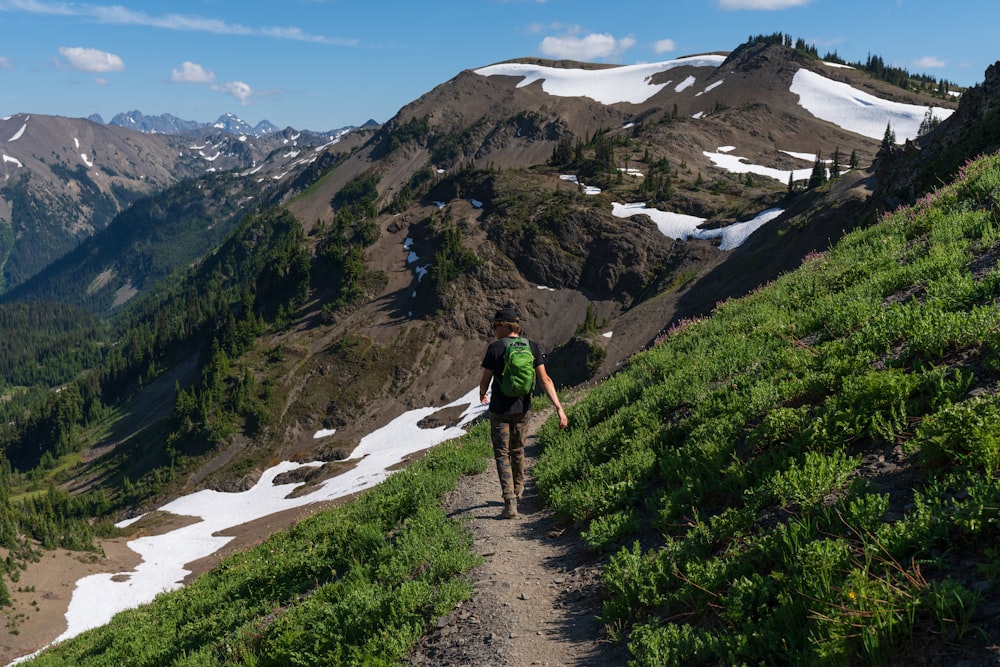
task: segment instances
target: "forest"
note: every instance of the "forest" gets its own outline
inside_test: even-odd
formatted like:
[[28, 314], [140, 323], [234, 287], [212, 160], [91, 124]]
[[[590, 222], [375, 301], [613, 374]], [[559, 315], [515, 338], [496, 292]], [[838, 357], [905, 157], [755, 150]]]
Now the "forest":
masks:
[[[344, 307], [360, 294], [366, 273], [358, 251], [373, 240], [370, 229], [352, 217], [358, 210], [345, 205], [336, 223], [323, 232], [320, 254], [309, 257], [300, 223], [288, 212], [274, 207], [248, 216], [216, 250], [172, 284], [152, 292], [108, 319], [49, 300], [0, 303], [0, 325], [6, 334], [0, 344], [0, 545], [9, 551], [2, 568], [12, 578], [26, 562], [39, 558], [39, 548], [94, 549], [93, 537], [114, 534], [109, 518], [113, 513], [156, 494], [228, 434], [240, 428], [253, 432], [267, 422], [267, 391], [249, 371], [234, 376], [233, 364], [267, 327], [282, 328], [313, 288], [332, 294], [331, 301]], [[165, 439], [150, 438], [118, 455], [103, 484], [73, 496], [58, 487], [61, 472], [71, 466], [96, 433], [108, 427], [118, 415], [118, 407], [163, 370], [194, 354], [199, 359], [198, 376], [189, 387], [177, 387]], [[0, 602], [8, 597], [6, 586], [0, 579]], [[322, 271], [312, 271], [312, 264], [322, 265]]]

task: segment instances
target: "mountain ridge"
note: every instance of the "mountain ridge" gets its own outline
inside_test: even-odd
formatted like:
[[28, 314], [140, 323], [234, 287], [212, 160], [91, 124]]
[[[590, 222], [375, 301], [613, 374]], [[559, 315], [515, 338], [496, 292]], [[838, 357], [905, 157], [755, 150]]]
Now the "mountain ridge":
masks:
[[[212, 129], [222, 130], [231, 134], [262, 137], [280, 130], [278, 126], [264, 118], [253, 126], [234, 113], [225, 113], [213, 122], [206, 122], [184, 119], [169, 113], [148, 115], [137, 109], [116, 113], [107, 124], [99, 114], [92, 114], [88, 119], [99, 124], [114, 125], [146, 134], [182, 134]], [[301, 131], [316, 134], [337, 135], [356, 128], [377, 125], [376, 121], [370, 119], [364, 123], [356, 126], [352, 125], [330, 130], [317, 131], [306, 128], [297, 128]]]
[[[178, 379], [179, 399], [209, 391], [218, 359], [209, 344], [256, 325], [246, 316], [262, 317], [267, 330], [239, 362], [246, 373], [271, 384], [273, 415], [255, 431], [237, 431], [207, 443], [170, 445], [186, 466], [168, 494], [204, 489], [232, 489], [260, 477], [263, 461], [286, 456], [298, 461], [318, 456], [328, 463], [307, 480], [314, 486], [338, 471], [336, 463], [368, 432], [411, 408], [455, 399], [469, 379], [486, 336], [488, 314], [510, 301], [519, 305], [547, 350], [555, 379], [583, 387], [607, 377], [674, 324], [704, 316], [716, 303], [748, 293], [830, 245], [850, 229], [876, 220], [881, 210], [879, 170], [856, 168], [824, 185], [807, 189], [755, 171], [733, 172], [718, 165], [718, 154], [750, 155], [755, 166], [790, 174], [810, 163], [797, 155], [811, 150], [816, 162], [836, 149], [857, 151], [859, 162], [887, 168], [897, 152], [903, 156], [881, 179], [906, 171], [914, 151], [953, 131], [947, 120], [926, 136], [884, 151], [879, 140], [810, 116], [787, 89], [800, 65], [826, 69], [785, 49], [748, 49], [725, 70], [701, 79], [697, 67], [683, 66], [656, 76], [657, 85], [681, 75], [646, 102], [604, 104], [588, 98], [552, 95], [538, 82], [521, 87], [513, 77], [463, 72], [408, 105], [383, 126], [359, 135], [300, 169], [302, 187], [273, 189], [266, 201], [294, 214], [301, 231], [287, 218], [246, 217], [224, 247], [234, 252], [254, 248], [275, 220], [290, 230], [287, 248], [261, 261], [264, 270], [250, 277], [250, 298], [228, 304], [195, 341], [171, 348], [158, 339], [150, 347], [172, 351], [152, 365], [198, 360], [204, 380], [188, 374]], [[609, 208], [620, 198], [700, 217], [708, 229], [729, 225], [780, 203], [786, 214], [762, 227], [736, 250], [722, 252], [713, 240], [666, 237], [648, 213], [617, 219]], [[888, 85], [833, 67], [833, 77], [884, 92]], [[118, 434], [97, 449], [125, 452], [139, 433]], [[149, 320], [150, 332], [166, 330], [174, 316], [163, 303], [161, 317]], [[218, 290], [187, 282], [192, 318], [197, 310], [196, 292]], [[297, 300], [282, 301], [284, 280], [307, 293]], [[167, 452], [161, 443], [140, 440], [148, 458]], [[82, 470], [74, 479], [81, 489], [101, 483]], [[317, 445], [314, 433], [336, 428], [337, 437]], [[898, 98], [929, 103], [938, 99], [899, 91]], [[173, 415], [172, 428], [198, 416], [192, 411]], [[152, 508], [148, 498], [127, 509], [131, 513]], [[749, 93], [763, 89], [775, 94], [755, 101]], [[213, 255], [222, 266], [230, 260], [217, 248]], [[676, 90], [690, 76], [698, 85]], [[308, 280], [296, 271], [311, 264]]]
[[120, 213], [140, 199], [155, 196], [182, 181], [220, 172], [240, 173], [249, 190], [272, 190], [284, 178], [292, 179], [319, 158], [318, 151], [342, 141], [352, 130], [329, 136], [288, 129], [273, 131], [262, 137], [234, 134], [224, 128], [206, 126], [183, 134], [145, 134], [114, 125], [97, 124], [87, 120], [25, 114], [0, 119], [0, 149], [3, 157], [0, 195], [0, 294], [21, 284], [105, 227]]

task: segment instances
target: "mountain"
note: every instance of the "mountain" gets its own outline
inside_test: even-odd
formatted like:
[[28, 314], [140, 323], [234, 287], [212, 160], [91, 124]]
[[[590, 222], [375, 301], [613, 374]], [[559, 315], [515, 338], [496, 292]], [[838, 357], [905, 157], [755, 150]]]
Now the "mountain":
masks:
[[0, 119], [0, 151], [3, 173], [0, 182], [0, 293], [20, 285], [106, 227], [114, 217], [144, 197], [154, 196], [183, 181], [212, 173], [239, 172], [251, 196], [280, 187], [282, 179], [292, 180], [320, 157], [320, 152], [342, 140], [349, 131], [331, 135], [291, 130], [270, 131], [264, 136], [230, 133], [237, 124], [235, 117], [226, 118], [222, 129], [214, 126], [186, 130], [185, 134], [146, 134], [80, 119], [23, 114]]
[[[117, 114], [112, 118], [109, 124], [148, 134], [184, 134], [212, 128], [239, 136], [244, 135], [263, 137], [280, 129], [268, 120], [261, 120], [256, 126], [252, 126], [233, 114], [224, 114], [214, 123], [206, 123], [184, 120], [170, 114], [163, 114], [155, 116], [147, 116], [137, 110]], [[343, 128], [339, 131], [345, 131], [351, 128]]]
[[[113, 226], [6, 299], [65, 298], [109, 314], [212, 247], [221, 237], [199, 220], [227, 208], [223, 228], [232, 229], [259, 205], [281, 204], [302, 224], [307, 253], [318, 261], [336, 248], [361, 253], [366, 265], [354, 298], [331, 321], [344, 325], [353, 322], [380, 347], [429, 327], [439, 328], [454, 350], [415, 370], [402, 370], [387, 401], [375, 387], [350, 400], [365, 417], [350, 425], [345, 404], [291, 405], [268, 437], [286, 453], [308, 451], [310, 427], [335, 424], [347, 443], [401, 410], [453, 392], [468, 370], [454, 361], [479, 354], [483, 316], [506, 302], [517, 302], [536, 324], [556, 375], [577, 383], [609, 373], [676, 320], [701, 315], [715, 303], [765, 283], [876, 214], [863, 208], [872, 190], [871, 177], [860, 169], [845, 172], [825, 193], [802, 189], [820, 157], [839, 154], [843, 171], [851, 154], [860, 166], [876, 160], [886, 126], [895, 125], [900, 143], [915, 136], [927, 108], [947, 118], [955, 99], [892, 86], [853, 68], [829, 64], [787, 47], [750, 43], [729, 54], [707, 54], [651, 65], [612, 68], [579, 63], [521, 60], [465, 71], [406, 106], [384, 125], [303, 151], [293, 144], [300, 135], [273, 133], [268, 142], [285, 141], [254, 167], [256, 143], [219, 131], [201, 143], [184, 142], [177, 154], [202, 167], [228, 160], [241, 166], [221, 189], [197, 188], [188, 206], [181, 187], [124, 214], [119, 224], [136, 228], [125, 235]], [[685, 233], [670, 237], [651, 221], [657, 210], [689, 216], [706, 229], [722, 230], [773, 209], [786, 210], [736, 250], [720, 251], [720, 241]], [[330, 266], [316, 265], [312, 282], [312, 309], [320, 310], [327, 300], [346, 305], [343, 258], [329, 255]], [[159, 233], [164, 212], [188, 210], [191, 216], [183, 252], [162, 251], [175, 235]], [[319, 380], [313, 369], [333, 363], [323, 354], [302, 363], [300, 383]], [[575, 334], [589, 319], [617, 331], [611, 338]], [[337, 388], [321, 385], [306, 394], [337, 397]], [[612, 203], [638, 201], [649, 207], [617, 210]], [[869, 95], [863, 117], [847, 114]], [[148, 258], [166, 256], [176, 260], [161, 267]], [[127, 134], [166, 143], [168, 136]], [[770, 248], [780, 233], [782, 251]]]
[[[734, 50], [627, 68], [525, 58], [465, 71], [404, 107], [388, 122], [300, 149], [298, 133], [269, 133], [270, 152], [257, 159], [258, 143], [216, 129], [196, 142], [103, 127], [129, 145], [170, 146], [197, 175], [181, 182], [167, 180], [69, 252], [7, 292], [7, 305], [64, 299], [110, 318], [116, 337], [73, 332], [107, 353], [106, 365], [80, 385], [80, 424], [54, 446], [51, 433], [64, 433], [73, 391], [61, 391], [48, 421], [42, 403], [33, 404], [35, 421], [7, 443], [6, 455], [17, 472], [60, 470], [55, 461], [77, 446], [89, 462], [50, 478], [82, 498], [101, 491], [119, 517], [157, 508], [162, 500], [201, 489], [234, 490], [251, 486], [275, 460], [326, 462], [303, 476], [311, 490], [353, 463], [343, 461], [366, 435], [409, 410], [459, 400], [475, 383], [490, 314], [511, 302], [527, 316], [528, 332], [549, 354], [546, 365], [562, 387], [583, 391], [622, 372], [642, 350], [729, 302], [762, 289], [852, 232], [876, 224], [887, 210], [924, 194], [926, 182], [954, 176], [963, 162], [944, 157], [975, 154], [996, 139], [979, 122], [995, 108], [995, 72], [960, 100], [918, 87], [900, 88], [842, 63], [830, 63], [781, 44], [750, 42]], [[594, 527], [597, 536], [628, 529], [633, 520], [622, 513]], [[37, 394], [4, 386], [7, 410]], [[17, 368], [38, 375], [47, 358], [26, 355]], [[0, 137], [27, 138], [32, 126], [23, 118], [24, 131], [0, 125]], [[779, 432], [787, 412], [779, 412], [760, 429]], [[113, 412], [114, 428], [90, 428]], [[608, 426], [625, 440], [633, 424]], [[695, 396], [675, 416], [701, 408]], [[613, 486], [631, 498], [627, 479]], [[756, 334], [749, 319], [740, 335]], [[776, 330], [775, 342], [795, 334]]]
[[109, 124], [147, 134], [179, 134], [189, 131], [203, 129], [207, 124], [192, 121], [184, 120], [170, 114], [163, 114], [156, 116], [147, 116], [137, 110], [120, 113], [113, 116]]

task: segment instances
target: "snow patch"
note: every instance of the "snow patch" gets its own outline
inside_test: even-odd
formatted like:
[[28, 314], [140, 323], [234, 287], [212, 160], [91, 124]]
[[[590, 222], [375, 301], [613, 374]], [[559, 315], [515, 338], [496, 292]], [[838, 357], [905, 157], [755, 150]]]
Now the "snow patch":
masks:
[[[649, 81], [656, 74], [681, 66], [706, 67], [717, 67], [725, 60], [723, 55], [705, 55], [649, 64], [642, 64], [590, 70], [558, 68], [522, 63], [502, 63], [481, 68], [473, 71], [482, 76], [510, 76], [523, 78], [517, 85], [519, 89], [541, 80], [543, 91], [551, 95], [565, 97], [588, 97], [604, 104], [612, 104], [624, 102], [636, 104], [645, 102], [668, 84], [653, 84]], [[689, 77], [693, 84], [695, 77]]]
[[703, 91], [699, 92], [696, 96], [700, 96], [716, 88], [722, 84], [725, 80], [721, 80], [707, 86]]
[[585, 195], [595, 195], [601, 193], [601, 189], [596, 186], [588, 186], [581, 183], [576, 175], [559, 175], [560, 180], [564, 180], [578, 185], [582, 187]]
[[[799, 69], [794, 76], [789, 92], [799, 96], [799, 104], [816, 117], [834, 124], [846, 130], [874, 139], [884, 138], [887, 125], [891, 126], [898, 145], [916, 137], [929, 107], [888, 101], [859, 90], [845, 83], [837, 82], [805, 69]], [[930, 107], [933, 117], [943, 121], [952, 115], [953, 110], [937, 107]]]
[[[65, 616], [68, 628], [54, 641], [59, 642], [106, 623], [118, 612], [150, 602], [158, 593], [179, 588], [188, 573], [187, 564], [216, 552], [234, 538], [223, 534], [231, 528], [278, 512], [345, 497], [372, 487], [384, 480], [412, 454], [464, 434], [464, 428], [487, 409], [478, 401], [478, 386], [444, 408], [465, 406], [457, 426], [421, 428], [418, 423], [441, 408], [429, 407], [410, 410], [383, 427], [364, 437], [348, 460], [357, 462], [352, 469], [325, 481], [313, 492], [297, 497], [291, 494], [302, 482], [278, 484], [274, 481], [283, 473], [305, 467], [318, 467], [322, 462], [300, 463], [282, 462], [264, 472], [255, 486], [247, 491], [236, 493], [203, 490], [177, 499], [159, 508], [164, 512], [201, 519], [192, 524], [161, 535], [142, 537], [128, 542], [128, 547], [143, 557], [141, 563], [133, 571], [90, 575], [78, 580]], [[122, 528], [137, 520], [116, 524]]]
[[707, 157], [717, 166], [733, 173], [752, 173], [773, 178], [783, 183], [787, 183], [791, 174], [792, 180], [806, 180], [811, 176], [812, 168], [806, 168], [798, 170], [783, 170], [745, 162], [746, 158], [734, 155], [704, 151], [703, 154]]
[[681, 240], [692, 238], [706, 240], [721, 239], [719, 250], [731, 250], [741, 245], [759, 227], [783, 213], [783, 209], [768, 209], [749, 221], [734, 223], [723, 228], [706, 230], [698, 229], [705, 219], [699, 217], [647, 208], [644, 203], [634, 203], [628, 204], [612, 203], [612, 214], [617, 217], [626, 218], [639, 214], [645, 214], [654, 222], [661, 233], [670, 238]]
[[26, 129], [26, 123], [24, 123], [14, 135], [8, 139], [8, 142], [16, 141], [22, 137]]
[[693, 76], [688, 76], [687, 78], [675, 87], [675, 92], [681, 92], [686, 89], [692, 87], [696, 82], [696, 78]]

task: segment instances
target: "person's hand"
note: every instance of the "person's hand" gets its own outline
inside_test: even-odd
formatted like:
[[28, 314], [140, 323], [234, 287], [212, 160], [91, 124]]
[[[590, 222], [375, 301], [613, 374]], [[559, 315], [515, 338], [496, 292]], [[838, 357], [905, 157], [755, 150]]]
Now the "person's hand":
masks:
[[559, 422], [560, 428], [566, 428], [568, 425], [568, 418], [563, 408], [560, 406], [558, 409]]
[[489, 399], [487, 394], [481, 394], [480, 399], [480, 401], [482, 405], [486, 405], [489, 403]]

